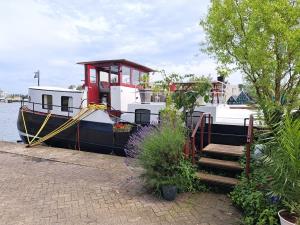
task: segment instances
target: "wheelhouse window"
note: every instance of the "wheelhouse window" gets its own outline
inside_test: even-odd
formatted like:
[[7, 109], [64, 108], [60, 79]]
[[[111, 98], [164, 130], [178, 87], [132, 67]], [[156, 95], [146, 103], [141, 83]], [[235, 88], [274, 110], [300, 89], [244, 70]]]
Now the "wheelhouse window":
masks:
[[73, 112], [73, 101], [72, 97], [66, 96], [62, 96], [61, 99], [61, 111], [68, 112]]
[[45, 109], [51, 110], [53, 109], [52, 96], [53, 95], [49, 95], [43, 94], [42, 97], [42, 108]]
[[119, 67], [116, 65], [114, 65], [110, 67], [110, 81], [112, 84], [119, 83], [119, 74], [118, 76], [119, 71]]
[[90, 83], [96, 83], [96, 70], [94, 69], [90, 69]]
[[104, 71], [101, 71], [99, 72], [100, 76], [100, 82], [108, 82], [109, 80], [109, 73]]
[[137, 85], [140, 83], [140, 72], [137, 70], [133, 69], [132, 72], [132, 84]]
[[130, 68], [125, 66], [122, 66], [122, 83], [128, 84], [132, 83], [130, 81]]
[[119, 83], [119, 79], [118, 74], [111, 74], [111, 83]]
[[109, 74], [108, 72], [100, 71], [99, 85], [100, 91], [109, 90]]

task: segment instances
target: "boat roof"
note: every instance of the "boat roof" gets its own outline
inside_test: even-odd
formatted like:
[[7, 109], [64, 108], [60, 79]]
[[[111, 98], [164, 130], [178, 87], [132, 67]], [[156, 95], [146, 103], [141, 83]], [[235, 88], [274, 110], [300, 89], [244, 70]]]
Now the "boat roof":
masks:
[[142, 70], [146, 72], [153, 72], [157, 71], [153, 69], [131, 61], [124, 59], [113, 59], [111, 60], [102, 60], [94, 61], [78, 62], [77, 64], [87, 65], [100, 66], [111, 64], [111, 65], [116, 64], [122, 64], [131, 66]]
[[82, 93], [83, 92], [82, 90], [78, 90], [65, 88], [59, 87], [43, 86], [31, 86], [33, 87], [29, 87], [29, 89], [40, 90], [51, 91], [66, 92], [78, 93]]

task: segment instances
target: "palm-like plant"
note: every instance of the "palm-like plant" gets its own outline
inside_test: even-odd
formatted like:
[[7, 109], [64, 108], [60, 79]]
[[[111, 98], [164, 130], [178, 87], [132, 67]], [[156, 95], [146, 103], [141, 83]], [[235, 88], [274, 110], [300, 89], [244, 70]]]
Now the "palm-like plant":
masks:
[[293, 203], [291, 202], [298, 203], [295, 205], [299, 205], [300, 199], [300, 119], [293, 119], [289, 116], [285, 116], [282, 121], [278, 124], [274, 130], [273, 136], [268, 139], [267, 145], [269, 150], [266, 156], [264, 156], [264, 160], [268, 173], [271, 175], [272, 179], [270, 184], [270, 188], [273, 194], [279, 196], [286, 202]]

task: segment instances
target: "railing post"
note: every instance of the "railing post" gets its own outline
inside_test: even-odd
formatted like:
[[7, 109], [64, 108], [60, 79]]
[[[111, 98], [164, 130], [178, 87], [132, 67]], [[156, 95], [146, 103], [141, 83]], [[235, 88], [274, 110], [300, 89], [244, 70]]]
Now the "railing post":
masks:
[[246, 166], [245, 170], [246, 176], [249, 180], [250, 174], [250, 169], [251, 153], [251, 145], [253, 141], [253, 115], [250, 115], [248, 129], [247, 136], [246, 153]]
[[190, 140], [187, 140], [184, 146], [184, 153], [185, 159], [188, 159], [189, 158], [189, 154], [190, 148], [189, 150]]
[[250, 170], [250, 155], [251, 157], [250, 150], [250, 143], [247, 143], [246, 146], [246, 169], [245, 167], [246, 171], [245, 170], [246, 174], [246, 176], [249, 180]]
[[212, 143], [211, 142], [211, 119], [212, 121], [211, 116], [209, 113], [208, 117], [209, 119], [208, 124], [209, 122], [208, 127], [208, 144]]
[[192, 151], [192, 164], [195, 164], [195, 154], [196, 150], [195, 141], [195, 137], [192, 137], [192, 149], [191, 147]]
[[200, 153], [203, 149], [204, 143], [203, 144], [204, 140], [204, 132], [205, 118], [204, 120], [205, 116], [203, 113], [201, 119], [200, 125], [201, 123], [200, 132]]

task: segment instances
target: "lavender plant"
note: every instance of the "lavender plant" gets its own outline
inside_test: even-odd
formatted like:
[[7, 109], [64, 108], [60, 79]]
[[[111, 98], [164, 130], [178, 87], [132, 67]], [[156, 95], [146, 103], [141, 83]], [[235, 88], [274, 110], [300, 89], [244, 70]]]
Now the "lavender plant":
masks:
[[147, 126], [140, 127], [134, 134], [132, 134], [127, 143], [124, 150], [125, 150], [126, 156], [127, 157], [131, 158], [136, 159], [141, 152], [141, 150], [140, 146], [142, 142], [145, 138], [146, 136], [151, 135], [156, 128], [155, 126], [151, 125]]

